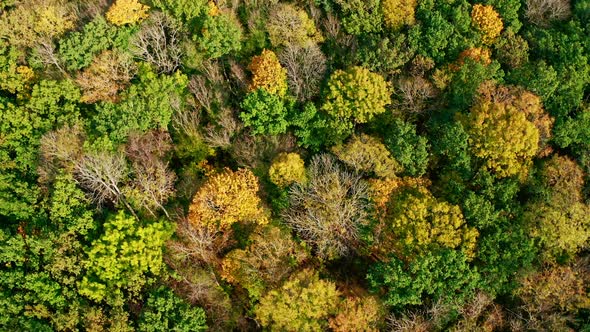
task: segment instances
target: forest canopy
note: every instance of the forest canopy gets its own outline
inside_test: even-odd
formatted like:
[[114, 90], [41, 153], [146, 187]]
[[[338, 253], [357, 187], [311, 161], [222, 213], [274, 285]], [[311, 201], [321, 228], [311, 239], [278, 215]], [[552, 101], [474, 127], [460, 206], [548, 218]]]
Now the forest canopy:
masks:
[[590, 331], [590, 0], [0, 0], [0, 331], [542, 331]]

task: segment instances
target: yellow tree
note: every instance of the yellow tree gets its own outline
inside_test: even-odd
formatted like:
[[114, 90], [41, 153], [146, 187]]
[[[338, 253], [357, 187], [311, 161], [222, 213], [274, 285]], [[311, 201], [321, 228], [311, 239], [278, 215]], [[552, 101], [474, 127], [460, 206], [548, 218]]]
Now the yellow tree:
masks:
[[269, 176], [271, 181], [278, 186], [282, 188], [286, 187], [294, 183], [301, 183], [306, 181], [306, 174], [304, 162], [300, 155], [296, 153], [280, 153], [273, 161], [269, 170]]
[[339, 301], [339, 294], [334, 283], [319, 278], [318, 273], [308, 269], [298, 273], [287, 280], [279, 289], [272, 290], [265, 295], [255, 309], [255, 314], [258, 322], [264, 327], [274, 331], [320, 331], [325, 328], [329, 316], [336, 313]]
[[388, 209], [388, 215], [386, 219], [386, 225], [397, 240], [392, 245], [400, 249], [409, 255], [422, 253], [432, 249], [440, 248], [461, 249], [468, 257], [473, 258], [477, 238], [479, 234], [477, 230], [468, 226], [459, 207], [436, 198], [425, 188], [419, 187], [403, 193], [397, 199], [391, 200]]
[[381, 3], [382, 10], [385, 23], [388, 27], [395, 30], [400, 29], [404, 25], [413, 25], [415, 22], [415, 9], [417, 4], [417, 0], [383, 0]]
[[379, 139], [365, 134], [353, 136], [346, 144], [336, 146], [331, 149], [334, 154], [342, 161], [351, 167], [358, 171], [373, 173], [379, 177], [395, 179], [397, 173], [401, 172], [403, 168], [391, 155], [389, 151]]
[[355, 66], [345, 70], [336, 70], [331, 76], [328, 83], [328, 90], [325, 103], [323, 104], [322, 109], [335, 118], [347, 121], [352, 120], [357, 123], [365, 123], [369, 121], [377, 114], [385, 113], [385, 107], [391, 103], [391, 93], [389, 85], [381, 75], [374, 73], [363, 67]]
[[120, 26], [128, 24], [133, 24], [141, 21], [147, 18], [148, 14], [149, 6], [141, 4], [138, 0], [116, 0], [114, 4], [110, 7], [106, 14], [106, 17], [109, 22], [115, 25]]
[[489, 5], [475, 4], [472, 9], [471, 18], [474, 25], [482, 34], [482, 39], [485, 44], [492, 44], [494, 41], [500, 34], [503, 28], [503, 23], [498, 13], [494, 10], [493, 6]]
[[556, 156], [545, 163], [541, 173], [541, 177], [543, 189], [543, 197], [529, 206], [525, 215], [532, 236], [537, 238], [543, 247], [543, 255], [546, 260], [552, 261], [557, 257], [564, 254], [572, 256], [585, 247], [590, 235], [590, 207], [583, 202], [582, 190], [584, 183], [584, 173], [576, 162], [566, 157]]
[[287, 89], [287, 74], [285, 69], [281, 65], [276, 55], [273, 51], [264, 49], [259, 56], [254, 56], [249, 64], [248, 68], [252, 73], [252, 81], [249, 87], [251, 91], [261, 88], [265, 89], [267, 92], [281, 96], [285, 96]]
[[314, 23], [303, 9], [297, 8], [294, 4], [279, 3], [270, 9], [270, 15], [267, 24], [267, 29], [271, 43], [275, 47], [291, 45], [304, 46], [310, 42], [320, 42], [323, 38], [317, 30]]
[[261, 205], [261, 201], [257, 194], [259, 187], [258, 181], [252, 172], [246, 169], [241, 169], [237, 171], [227, 169], [223, 172], [211, 176], [197, 192], [194, 197], [190, 206], [188, 218], [191, 223], [199, 226], [203, 225], [212, 230], [227, 230], [233, 224], [237, 222], [255, 222], [259, 224], [265, 224], [268, 220]]

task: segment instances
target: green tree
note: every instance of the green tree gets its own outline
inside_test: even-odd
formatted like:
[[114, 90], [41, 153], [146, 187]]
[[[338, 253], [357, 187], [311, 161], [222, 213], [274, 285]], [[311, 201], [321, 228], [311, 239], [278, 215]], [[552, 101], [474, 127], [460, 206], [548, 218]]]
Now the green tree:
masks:
[[[193, 38], [199, 43], [200, 48], [204, 50], [208, 57], [213, 58], [217, 58], [230, 53], [239, 51], [241, 47], [242, 30], [238, 19], [231, 13], [218, 13], [214, 15], [210, 14], [205, 17], [200, 28], [200, 33]], [[212, 9], [211, 12], [220, 11], [217, 9]], [[208, 2], [211, 4], [214, 2]]]
[[165, 222], [156, 222], [142, 226], [136, 219], [120, 211], [105, 222], [103, 234], [91, 244], [87, 251], [88, 256], [84, 263], [86, 273], [79, 285], [79, 293], [95, 301], [107, 300], [111, 305], [121, 303], [125, 295], [138, 296], [142, 288], [151, 282], [150, 278], [160, 275], [164, 271], [163, 254], [163, 246], [173, 233], [171, 225]]
[[205, 311], [199, 307], [193, 307], [181, 299], [169, 289], [161, 286], [150, 293], [142, 309], [141, 315], [139, 319], [138, 330], [144, 332], [154, 332], [167, 331], [182, 332], [203, 331], [207, 330]]
[[138, 81], [121, 94], [121, 102], [116, 104], [108, 102], [97, 104], [97, 113], [92, 119], [93, 127], [98, 135], [107, 135], [113, 142], [118, 143], [124, 142], [131, 131], [145, 132], [151, 129], [166, 129], [169, 124], [174, 113], [183, 110], [187, 93], [188, 78], [180, 72], [170, 75], [158, 75], [146, 66], [139, 67]]
[[239, 115], [247, 127], [252, 127], [252, 134], [263, 134], [278, 135], [286, 132], [288, 124], [286, 117], [288, 111], [280, 97], [274, 94], [267, 92], [266, 89], [259, 88], [248, 94], [240, 106], [245, 110]]
[[416, 258], [407, 264], [395, 257], [386, 262], [378, 263], [370, 268], [367, 279], [373, 290], [386, 290], [384, 304], [396, 308], [401, 308], [407, 305], [418, 305], [424, 303], [426, 297], [447, 302], [462, 301], [470, 297], [474, 292], [479, 283], [480, 277], [476, 270], [470, 267], [464, 253], [447, 249], [440, 252], [432, 252]]
[[370, 0], [366, 1], [360, 0], [335, 0], [334, 2], [339, 6], [342, 14], [342, 24], [344, 28], [349, 34], [358, 35], [375, 32], [380, 32], [382, 29], [383, 15], [380, 9], [380, 0]]
[[398, 119], [395, 119], [389, 128], [387, 128], [385, 135], [385, 144], [391, 153], [392, 157], [401, 165], [405, 174], [412, 176], [420, 176], [425, 173], [428, 162], [429, 155], [428, 151], [429, 145], [426, 137], [421, 136], [416, 133], [415, 126]]
[[308, 269], [294, 275], [277, 290], [272, 290], [262, 297], [255, 309], [256, 318], [262, 326], [274, 330], [297, 331], [317, 331], [327, 326], [327, 317], [336, 312], [339, 300], [339, 293], [333, 283], [319, 278], [318, 273]]

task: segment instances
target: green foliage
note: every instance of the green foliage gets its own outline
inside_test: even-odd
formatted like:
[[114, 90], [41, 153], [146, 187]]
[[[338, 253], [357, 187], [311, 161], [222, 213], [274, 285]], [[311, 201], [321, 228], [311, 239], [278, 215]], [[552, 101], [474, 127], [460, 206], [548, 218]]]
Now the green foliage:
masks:
[[19, 58], [22, 57], [22, 53], [17, 48], [0, 46], [0, 89], [5, 90], [13, 94], [19, 92], [23, 92], [28, 90], [34, 77], [34, 72], [30, 67], [19, 65]]
[[92, 61], [94, 57], [103, 51], [112, 48], [125, 48], [127, 45], [127, 41], [132, 34], [137, 29], [132, 27], [121, 27], [117, 28], [108, 24], [102, 16], [98, 16], [97, 18], [83, 26], [82, 30], [71, 32], [59, 41], [58, 55], [65, 64], [65, 68], [72, 71], [87, 67]]
[[240, 117], [244, 122], [247, 127], [252, 127], [252, 134], [264, 134], [277, 135], [286, 132], [288, 124], [287, 119], [287, 109], [282, 99], [277, 95], [269, 93], [264, 88], [259, 88], [253, 92], [249, 93], [241, 104], [244, 111], [240, 113]]
[[112, 304], [120, 303], [124, 296], [123, 291], [132, 296], [138, 295], [142, 288], [151, 282], [150, 278], [161, 274], [164, 270], [163, 255], [163, 246], [172, 234], [172, 226], [165, 222], [156, 222], [143, 226], [139, 225], [139, 221], [121, 211], [115, 215], [109, 218], [104, 225], [104, 233], [94, 241], [87, 251], [88, 258], [84, 262], [84, 267], [88, 270], [79, 285], [79, 293], [95, 301], [106, 300]]
[[428, 165], [429, 151], [428, 153], [429, 146], [427, 138], [417, 134], [415, 126], [398, 119], [395, 119], [391, 125], [387, 130], [385, 136], [385, 143], [394, 159], [400, 163], [403, 168], [405, 174], [412, 176], [420, 176], [424, 174]]
[[382, 28], [383, 15], [380, 9], [380, 0], [369, 0], [365, 1], [361, 0], [335, 0], [334, 2], [338, 4], [342, 12], [342, 24], [344, 28], [349, 34], [358, 35], [375, 32], [380, 32]]
[[463, 301], [471, 296], [478, 285], [480, 277], [477, 271], [469, 266], [466, 256], [460, 252], [449, 250], [444, 250], [437, 253], [428, 253], [415, 259], [407, 264], [393, 256], [388, 262], [378, 263], [370, 269], [366, 279], [374, 290], [384, 289], [386, 292], [384, 304], [399, 309], [406, 305], [413, 305], [422, 304], [427, 297], [435, 300], [441, 300], [445, 302]]
[[239, 51], [241, 47], [242, 30], [237, 18], [230, 14], [223, 13], [215, 16], [207, 16], [204, 21], [200, 31], [202, 32], [197, 35], [195, 40], [199, 43], [200, 47], [204, 50], [208, 57], [213, 58], [217, 58], [226, 54]]
[[138, 326], [138, 331], [153, 332], [167, 331], [182, 332], [203, 331], [207, 330], [205, 311], [199, 307], [193, 307], [180, 298], [169, 289], [164, 287], [159, 287], [150, 293], [142, 310]]
[[184, 109], [187, 91], [188, 79], [184, 74], [177, 72], [172, 75], [158, 75], [146, 66], [141, 68], [138, 75], [138, 82], [131, 85], [121, 96], [122, 100], [118, 105], [110, 102], [104, 102], [97, 105], [97, 113], [92, 120], [94, 128], [97, 134], [106, 135], [114, 142], [119, 143], [124, 142], [127, 136], [132, 132], [145, 132], [151, 129], [167, 129], [174, 113]]

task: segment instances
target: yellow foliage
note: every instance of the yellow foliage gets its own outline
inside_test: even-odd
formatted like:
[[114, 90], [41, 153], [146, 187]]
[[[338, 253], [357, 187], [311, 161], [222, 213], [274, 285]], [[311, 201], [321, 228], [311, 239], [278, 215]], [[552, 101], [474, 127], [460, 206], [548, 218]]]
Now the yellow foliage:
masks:
[[299, 332], [312, 331], [321, 331], [325, 327], [328, 317], [336, 312], [339, 300], [339, 294], [334, 283], [319, 279], [317, 272], [307, 269], [293, 276], [278, 289], [272, 290], [265, 295], [255, 309], [255, 314], [259, 323], [264, 327], [274, 331], [295, 331]]
[[215, 16], [218, 16], [221, 12], [218, 6], [213, 1], [209, 1], [208, 3], [209, 11], [208, 15], [213, 17]]
[[369, 190], [370, 196], [374, 203], [377, 208], [381, 209], [385, 209], [386, 205], [391, 195], [396, 189], [400, 187], [400, 179], [396, 178], [386, 178], [382, 179], [369, 179]]
[[34, 30], [39, 34], [43, 36], [58, 36], [75, 27], [73, 17], [64, 15], [62, 10], [57, 7], [59, 5], [54, 5], [52, 6], [48, 6], [44, 8], [39, 10]]
[[411, 25], [415, 24], [415, 9], [417, 4], [417, 0], [383, 0], [381, 3], [382, 10], [385, 23], [389, 28], [396, 30], [400, 28], [404, 25]]
[[304, 46], [310, 42], [321, 42], [323, 39], [321, 35], [317, 30], [314, 23], [303, 9], [298, 8], [294, 5], [285, 3], [280, 3], [271, 8], [270, 16], [267, 25], [267, 29], [272, 46], [276, 47], [290, 45]]
[[252, 172], [246, 169], [241, 169], [235, 172], [227, 169], [222, 173], [212, 175], [198, 191], [193, 198], [189, 211], [189, 221], [197, 225], [204, 225], [213, 230], [226, 230], [233, 224], [237, 222], [245, 222], [252, 221], [262, 225], [269, 222], [261, 205], [261, 201], [257, 194], [259, 187], [258, 181]]
[[539, 131], [534, 124], [527, 120], [526, 114], [511, 105], [481, 100], [473, 106], [467, 120], [466, 126], [470, 137], [469, 141], [472, 152], [475, 156], [484, 160], [485, 167], [494, 172], [499, 177], [507, 177], [515, 175], [526, 177], [532, 162], [532, 158], [536, 155], [539, 145]]
[[109, 22], [115, 25], [120, 26], [128, 24], [133, 24], [141, 21], [147, 18], [148, 14], [149, 6], [141, 4], [138, 0], [116, 0], [114, 4], [110, 7], [106, 14], [106, 17]]
[[273, 51], [264, 49], [261, 54], [261, 55], [253, 57], [248, 68], [252, 73], [252, 81], [249, 88], [252, 91], [261, 88], [265, 89], [267, 92], [281, 96], [285, 96], [287, 89], [287, 74], [285, 69], [280, 64], [276, 55]]
[[503, 23], [498, 13], [494, 9], [492, 5], [487, 5], [475, 4], [472, 9], [471, 17], [472, 21], [475, 26], [482, 34], [482, 39], [485, 44], [492, 44], [494, 41], [500, 34], [503, 28]]
[[300, 183], [305, 182], [306, 178], [305, 167], [304, 162], [298, 153], [280, 153], [273, 161], [269, 171], [270, 180], [279, 187], [286, 187], [294, 183]]
[[330, 328], [335, 332], [348, 332], [352, 331], [359, 332], [378, 332], [377, 325], [381, 318], [381, 312], [382, 310], [374, 297], [364, 297], [360, 298], [356, 297], [348, 297], [341, 305], [338, 315], [330, 319], [329, 324]]
[[246, 289], [252, 298], [260, 298], [267, 286], [275, 286], [304, 260], [308, 257], [303, 247], [292, 239], [290, 232], [284, 231], [277, 227], [267, 225], [263, 226], [259, 225], [249, 238], [250, 244], [246, 249], [236, 249], [227, 254], [223, 259], [221, 277], [230, 283], [241, 286]]
[[379, 139], [365, 134], [353, 136], [346, 144], [336, 146], [331, 149], [334, 154], [342, 161], [351, 167], [358, 171], [374, 173], [376, 176], [386, 178], [395, 178], [397, 173], [402, 172], [402, 167], [391, 155], [389, 151]]
[[328, 83], [328, 92], [326, 96], [326, 102], [323, 104], [322, 109], [336, 118], [346, 120], [352, 119], [357, 123], [365, 123], [371, 120], [375, 114], [380, 114], [385, 112], [385, 106], [391, 104], [391, 96], [390, 86], [380, 74], [374, 73], [364, 67], [354, 66], [345, 70], [336, 70], [331, 76]]
[[389, 213], [391, 217], [390, 222], [391, 229], [408, 253], [423, 252], [435, 246], [450, 248], [461, 248], [469, 258], [473, 258], [477, 238], [479, 234], [475, 228], [467, 226], [459, 207], [437, 199], [425, 188], [418, 188], [405, 197], [392, 201]]

